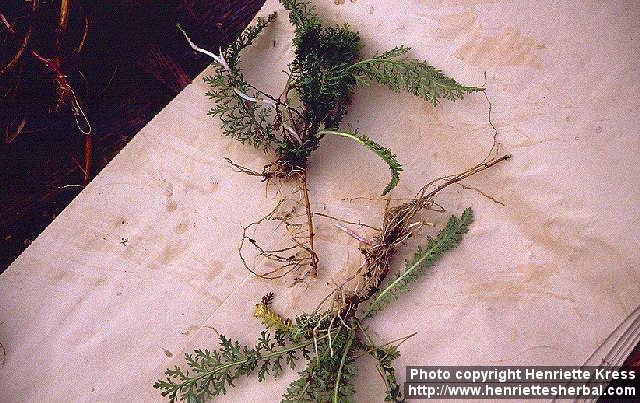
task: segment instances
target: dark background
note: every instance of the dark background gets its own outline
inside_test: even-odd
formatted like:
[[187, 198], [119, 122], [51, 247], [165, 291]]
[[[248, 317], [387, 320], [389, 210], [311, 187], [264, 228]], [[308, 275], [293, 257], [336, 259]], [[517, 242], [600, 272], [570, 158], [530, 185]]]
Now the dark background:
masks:
[[[73, 0], [68, 25], [60, 53], [64, 70], [92, 127], [93, 151], [90, 177], [94, 176], [126, 145], [129, 140], [209, 63], [206, 57], [193, 51], [175, 25], [179, 21], [195, 42], [213, 50], [230, 41], [243, 30], [263, 4], [265, 0], [156, 0], [83, 1]], [[55, 74], [29, 53], [32, 49], [45, 57], [51, 58], [58, 53], [54, 39], [58, 32], [60, 1], [41, 1], [36, 13], [32, 12], [30, 3], [23, 0], [13, 0], [0, 5], [0, 11], [17, 32], [11, 33], [5, 25], [0, 24], [0, 70], [12, 59], [20, 47], [21, 41], [30, 27], [32, 31], [29, 46], [17, 66], [0, 77], [0, 270], [1, 273], [81, 190], [84, 181], [85, 137], [78, 129], [70, 106], [66, 105], [56, 112], [57, 86]], [[86, 15], [89, 25], [82, 52], [76, 55], [74, 51], [82, 36]]]

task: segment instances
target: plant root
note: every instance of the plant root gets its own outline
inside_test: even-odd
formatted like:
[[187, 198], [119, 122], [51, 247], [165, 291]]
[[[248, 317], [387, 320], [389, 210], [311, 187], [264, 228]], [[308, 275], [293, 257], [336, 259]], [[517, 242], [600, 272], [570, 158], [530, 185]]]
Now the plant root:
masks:
[[512, 157], [507, 154], [499, 157], [490, 158], [459, 174], [436, 179], [428, 183], [418, 191], [414, 198], [395, 207], [388, 207], [385, 213], [381, 230], [373, 239], [372, 245], [366, 245], [360, 249], [364, 257], [364, 266], [357, 289], [347, 295], [339, 296], [334, 291], [334, 297], [341, 300], [341, 304], [336, 313], [339, 318], [348, 318], [354, 316], [360, 304], [370, 299], [379, 289], [389, 272], [391, 265], [391, 260], [395, 253], [397, 247], [409, 238], [424, 224], [420, 221], [416, 221], [416, 216], [421, 210], [428, 209], [435, 204], [434, 197], [441, 191], [451, 185], [458, 183], [464, 179], [483, 171]]

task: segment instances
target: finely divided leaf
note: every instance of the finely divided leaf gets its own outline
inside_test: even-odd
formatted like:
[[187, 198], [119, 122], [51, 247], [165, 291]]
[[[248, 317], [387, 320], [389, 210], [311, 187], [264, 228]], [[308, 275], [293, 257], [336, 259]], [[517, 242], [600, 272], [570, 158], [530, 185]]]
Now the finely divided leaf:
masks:
[[290, 0], [280, 0], [280, 2], [289, 13], [290, 23], [296, 27], [296, 35], [298, 35], [307, 29], [307, 28], [320, 26], [320, 20], [317, 15], [313, 6], [306, 1]]
[[331, 134], [349, 138], [354, 140], [374, 152], [388, 164], [391, 171], [391, 179], [385, 188], [382, 194], [383, 196], [390, 192], [395, 187], [399, 181], [399, 174], [403, 169], [401, 165], [397, 160], [397, 156], [388, 149], [378, 144], [366, 136], [355, 132], [344, 132], [332, 130], [322, 130], [319, 134]]
[[206, 94], [216, 105], [209, 110], [208, 115], [219, 117], [222, 123], [222, 128], [225, 135], [234, 138], [243, 143], [248, 143], [257, 148], [261, 148], [268, 151], [280, 145], [277, 131], [274, 127], [271, 108], [263, 102], [246, 100], [242, 95], [257, 98], [261, 96], [245, 81], [241, 73], [235, 71], [229, 74], [219, 67], [214, 76], [205, 77], [204, 81], [212, 87]]
[[316, 355], [309, 360], [306, 368], [299, 373], [299, 377], [290, 384], [281, 401], [286, 403], [314, 401], [319, 402], [328, 402], [335, 401], [352, 403], [355, 391], [353, 381], [357, 374], [357, 366], [355, 362], [356, 352], [354, 347], [355, 337], [353, 330], [343, 326], [336, 326], [331, 333], [331, 338], [326, 336], [317, 339]]
[[237, 63], [238, 65], [240, 51], [252, 44], [255, 39], [268, 24], [276, 19], [277, 13], [274, 12], [266, 18], [261, 17], [257, 18], [257, 23], [246, 28], [237, 39], [229, 44], [225, 49], [223, 53], [227, 63], [233, 69], [237, 68]]
[[[207, 96], [214, 101], [215, 105], [207, 114], [220, 117], [222, 126], [225, 135], [238, 139], [241, 143], [249, 143], [258, 148], [262, 148], [266, 151], [280, 146], [280, 142], [272, 121], [273, 113], [271, 105], [263, 101], [263, 94], [246, 82], [238, 66], [239, 59], [241, 50], [250, 45], [262, 30], [277, 17], [274, 13], [265, 18], [258, 18], [257, 23], [249, 27], [217, 56], [208, 51], [217, 62], [215, 74], [204, 78], [205, 82], [212, 88], [207, 92]], [[191, 45], [195, 45], [187, 37]]]
[[440, 99], [456, 100], [461, 99], [468, 93], [479, 91], [484, 91], [485, 88], [464, 86], [434, 67], [423, 61], [407, 58], [406, 55], [410, 49], [402, 46], [394, 48], [375, 57], [363, 60], [349, 67], [349, 71], [353, 74], [360, 85], [369, 85], [371, 79], [396, 91], [405, 90], [430, 102], [435, 106]]
[[419, 248], [411, 261], [407, 263], [406, 268], [387, 284], [385, 288], [376, 295], [369, 307], [367, 314], [368, 317], [380, 311], [386, 306], [397, 299], [399, 295], [408, 290], [409, 284], [416, 281], [424, 273], [426, 269], [436, 262], [444, 253], [458, 245], [473, 220], [473, 213], [471, 208], [466, 208], [460, 218], [452, 216], [446, 225], [435, 238], [431, 239], [425, 248]]
[[296, 36], [294, 40], [296, 48], [295, 58], [291, 65], [291, 84], [304, 106], [304, 120], [311, 126], [316, 128], [322, 125], [326, 127], [337, 127], [347, 111], [347, 107], [356, 87], [356, 81], [353, 75], [348, 72], [348, 67], [357, 61], [361, 42], [358, 34], [350, 30], [348, 26], [337, 26], [323, 27], [319, 25], [315, 25], [296, 30]]
[[387, 346], [378, 346], [372, 345], [368, 347], [367, 351], [377, 362], [378, 371], [384, 382], [386, 392], [384, 401], [405, 402], [405, 400], [402, 395], [401, 383], [397, 379], [393, 362], [396, 359], [400, 357], [400, 354], [397, 347], [393, 345]]
[[263, 331], [255, 347], [244, 345], [220, 335], [220, 347], [216, 350], [196, 350], [192, 353], [185, 354], [185, 360], [189, 369], [183, 369], [177, 366], [165, 371], [166, 378], [156, 381], [153, 386], [161, 391], [162, 396], [167, 397], [170, 402], [180, 401], [197, 402], [208, 400], [209, 398], [226, 394], [227, 388], [235, 386], [234, 382], [238, 379], [256, 372], [259, 381], [265, 380], [266, 375], [278, 376], [283, 370], [282, 362], [293, 368], [298, 357], [295, 352], [300, 352], [304, 356], [308, 356], [307, 346], [313, 344], [313, 340], [309, 340], [296, 344], [288, 343], [286, 347], [284, 340], [273, 339], [267, 331]]

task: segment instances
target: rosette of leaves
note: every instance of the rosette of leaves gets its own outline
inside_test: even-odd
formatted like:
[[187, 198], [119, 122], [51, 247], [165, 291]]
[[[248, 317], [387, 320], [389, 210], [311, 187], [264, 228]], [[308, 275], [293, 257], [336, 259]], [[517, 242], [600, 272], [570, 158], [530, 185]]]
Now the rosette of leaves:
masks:
[[204, 79], [212, 87], [208, 94], [215, 103], [209, 114], [222, 119], [224, 134], [276, 155], [277, 161], [264, 175], [287, 176], [292, 170], [305, 169], [309, 155], [319, 146], [320, 140], [327, 135], [337, 135], [349, 138], [374, 152], [390, 166], [392, 179], [383, 191], [383, 195], [392, 190], [398, 182], [402, 168], [393, 153], [370, 138], [353, 130], [340, 130], [340, 124], [358, 87], [369, 85], [374, 81], [395, 91], [404, 90], [436, 105], [441, 99], [456, 100], [471, 92], [485, 90], [479, 87], [464, 86], [429, 64], [409, 57], [410, 48], [401, 46], [363, 60], [359, 54], [363, 46], [359, 34], [346, 25], [324, 26], [312, 6], [299, 0], [281, 0], [282, 5], [289, 11], [289, 19], [295, 28], [294, 44], [296, 56], [289, 66], [287, 85], [279, 96], [265, 93], [246, 81], [239, 66], [240, 54], [277, 15], [273, 14], [266, 18], [260, 18], [237, 39], [217, 54], [203, 50], [192, 44], [196, 49], [209, 54], [215, 61], [215, 74]]

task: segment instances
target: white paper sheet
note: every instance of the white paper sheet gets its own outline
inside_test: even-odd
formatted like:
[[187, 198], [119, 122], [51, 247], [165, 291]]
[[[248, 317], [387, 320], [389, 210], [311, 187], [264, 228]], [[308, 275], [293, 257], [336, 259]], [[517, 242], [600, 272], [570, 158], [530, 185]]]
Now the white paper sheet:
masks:
[[[402, 44], [411, 46], [415, 57], [425, 59], [467, 85], [485, 84], [504, 151], [514, 154], [511, 160], [464, 182], [475, 190], [452, 187], [437, 199], [452, 214], [472, 205], [477, 218], [461, 246], [441, 260], [417, 286], [372, 323], [373, 335], [383, 341], [418, 331], [418, 335], [403, 345], [397, 367], [400, 375], [405, 365], [483, 364], [494, 365], [599, 363], [610, 348], [589, 356], [640, 303], [639, 242], [640, 193], [638, 164], [640, 109], [638, 74], [640, 7], [633, 2], [404, 1], [316, 1], [321, 14], [330, 22], [348, 22], [359, 30], [370, 54]], [[272, 282], [256, 279], [240, 266], [237, 249], [242, 227], [269, 211], [278, 197], [255, 178], [234, 172], [222, 157], [259, 169], [269, 160], [261, 153], [222, 136], [218, 120], [205, 115], [211, 105], [204, 95], [206, 86], [199, 77], [155, 117], [0, 277], [0, 340], [7, 352], [0, 373], [0, 401], [158, 401], [160, 395], [151, 386], [167, 366], [180, 362], [182, 353], [198, 347], [216, 348], [216, 331], [252, 344], [261, 329], [252, 316], [254, 304], [268, 291], [276, 292], [275, 307], [290, 316], [312, 308], [331, 287], [328, 282], [356, 269], [360, 258], [356, 241], [334, 227], [332, 221], [317, 219], [320, 278], [291, 289], [286, 281]], [[460, 171], [482, 159], [491, 145], [491, 130], [487, 121], [487, 103], [480, 93], [455, 103], [445, 102], [435, 108], [419, 100], [375, 86], [360, 90], [345, 122], [392, 149], [406, 168], [392, 197], [409, 197], [431, 178]], [[326, 138], [310, 163], [310, 185], [314, 210], [375, 225], [386, 204], [378, 196], [388, 179], [388, 170], [374, 155], [343, 138]], [[277, 93], [286, 79], [279, 73], [291, 58], [291, 30], [284, 11], [244, 58], [248, 80]], [[278, 399], [296, 373], [289, 370], [279, 381], [246, 380], [228, 397], [233, 401], [269, 401]], [[370, 362], [365, 361], [358, 380], [359, 401], [376, 401], [383, 389]], [[426, 217], [439, 225], [446, 220], [446, 215], [431, 213]], [[270, 0], [261, 14], [281, 7]]]

